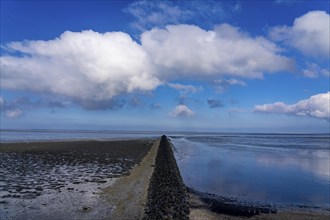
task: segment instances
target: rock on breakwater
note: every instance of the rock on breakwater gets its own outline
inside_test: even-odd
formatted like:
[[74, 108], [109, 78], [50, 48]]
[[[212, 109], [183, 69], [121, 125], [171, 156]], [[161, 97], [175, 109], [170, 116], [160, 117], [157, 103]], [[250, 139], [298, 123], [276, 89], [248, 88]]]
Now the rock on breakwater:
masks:
[[148, 198], [147, 203], [145, 209], [145, 213], [144, 220], [153, 219], [189, 219], [189, 207], [187, 199], [187, 191], [185, 186], [183, 182], [173, 154], [172, 148], [166, 136], [164, 134], [161, 139], [155, 162], [155, 166], [153, 174], [151, 178], [148, 190]]

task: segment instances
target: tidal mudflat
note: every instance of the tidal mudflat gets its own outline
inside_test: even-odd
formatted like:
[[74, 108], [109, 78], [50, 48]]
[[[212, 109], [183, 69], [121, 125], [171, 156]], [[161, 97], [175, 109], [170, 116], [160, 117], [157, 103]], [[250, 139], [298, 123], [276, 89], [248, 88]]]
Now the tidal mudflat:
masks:
[[103, 194], [103, 190], [112, 186], [120, 177], [127, 176], [135, 165], [140, 163], [141, 161], [150, 150], [154, 140], [147, 139], [142, 140], [112, 141], [78, 141], [56, 142], [16, 143], [1, 143], [0, 148], [0, 219], [89, 219], [93, 218], [104, 219], [111, 215], [116, 204], [109, 203]]

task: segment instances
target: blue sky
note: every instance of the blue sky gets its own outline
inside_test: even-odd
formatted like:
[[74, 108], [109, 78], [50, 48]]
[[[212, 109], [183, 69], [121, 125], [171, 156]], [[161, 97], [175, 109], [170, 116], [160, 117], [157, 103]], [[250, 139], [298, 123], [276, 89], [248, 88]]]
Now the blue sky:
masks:
[[1, 92], [0, 96], [1, 114], [1, 128], [32, 129], [38, 128], [56, 129], [162, 130], [241, 132], [329, 132], [329, 102], [330, 98], [329, 65], [329, 1], [271, 1], [1, 1]]

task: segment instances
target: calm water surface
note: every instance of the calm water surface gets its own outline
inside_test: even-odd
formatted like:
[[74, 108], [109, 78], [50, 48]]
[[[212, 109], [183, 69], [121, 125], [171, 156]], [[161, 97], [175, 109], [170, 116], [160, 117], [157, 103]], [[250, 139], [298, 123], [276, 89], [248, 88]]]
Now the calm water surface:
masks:
[[329, 134], [309, 135], [243, 134], [219, 134], [217, 135], [198, 135], [175, 137], [170, 138], [175, 147], [175, 154], [181, 174], [186, 185], [200, 191], [247, 201], [267, 202], [272, 204], [317, 206], [326, 208], [330, 207], [330, 150], [329, 146], [330, 140]]

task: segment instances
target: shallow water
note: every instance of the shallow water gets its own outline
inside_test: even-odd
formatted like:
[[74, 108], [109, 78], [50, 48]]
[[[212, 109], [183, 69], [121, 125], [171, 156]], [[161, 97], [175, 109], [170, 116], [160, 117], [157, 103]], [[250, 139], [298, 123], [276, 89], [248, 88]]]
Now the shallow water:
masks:
[[247, 201], [265, 202], [276, 205], [302, 205], [330, 208], [330, 153], [329, 144], [330, 138], [328, 134], [324, 135], [285, 135], [253, 134], [218, 134], [216, 135], [196, 135], [177, 137], [172, 137], [175, 154], [181, 174], [186, 185], [200, 191]]

